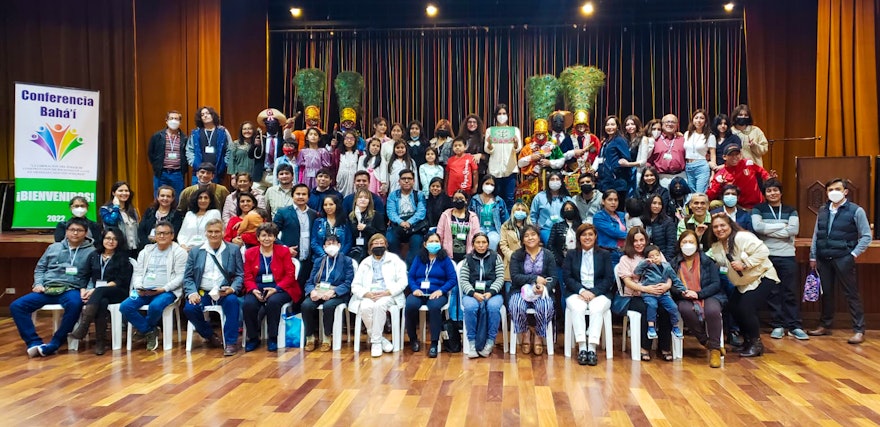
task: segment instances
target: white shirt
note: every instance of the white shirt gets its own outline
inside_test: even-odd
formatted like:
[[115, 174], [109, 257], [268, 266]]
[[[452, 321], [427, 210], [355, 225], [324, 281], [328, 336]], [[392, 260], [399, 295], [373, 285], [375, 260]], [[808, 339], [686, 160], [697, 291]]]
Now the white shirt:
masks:
[[594, 253], [593, 249], [586, 251], [582, 251], [582, 258], [580, 272], [580, 279], [582, 287], [589, 290], [594, 288]]
[[703, 134], [686, 132], [684, 145], [685, 153], [685, 158], [689, 160], [706, 159], [709, 148], [716, 148], [716, 140], [715, 136], [711, 134], [707, 137]]
[[223, 283], [224, 279], [223, 273], [219, 269], [214, 261], [210, 258], [212, 254], [217, 258], [217, 261], [222, 263], [222, 259], [221, 255], [226, 248], [226, 244], [222, 242], [216, 253], [207, 241], [200, 247], [206, 251], [206, 257], [202, 279], [199, 285], [200, 289], [209, 291], [215, 287], [219, 287]]

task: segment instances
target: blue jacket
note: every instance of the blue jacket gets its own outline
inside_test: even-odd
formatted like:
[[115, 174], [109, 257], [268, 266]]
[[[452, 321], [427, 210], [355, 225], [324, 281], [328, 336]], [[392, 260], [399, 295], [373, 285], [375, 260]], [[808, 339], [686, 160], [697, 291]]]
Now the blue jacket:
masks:
[[421, 193], [413, 189], [408, 197], [412, 198], [416, 209], [414, 214], [409, 219], [401, 218], [399, 211], [399, 207], [401, 195], [401, 190], [395, 190], [388, 196], [387, 203], [387, 213], [388, 218], [393, 225], [399, 225], [402, 221], [407, 221], [411, 224], [418, 222], [426, 217], [426, 203]]
[[[335, 287], [334, 291], [338, 297], [350, 297], [351, 290], [351, 286], [354, 276], [354, 269], [352, 259], [342, 254], [342, 250], [337, 256], [335, 265], [332, 263], [326, 255], [322, 257], [315, 262], [304, 289], [305, 297], [315, 289], [318, 283], [324, 281], [330, 265], [333, 264], [333, 268], [329, 273], [329, 281], [331, 285]], [[320, 277], [318, 275], [320, 270]]]
[[[611, 217], [605, 209], [602, 209], [593, 216], [593, 224], [596, 228], [597, 232], [597, 246], [608, 249], [618, 247], [617, 241], [626, 238], [627, 232], [626, 230], [621, 231], [618, 222]], [[616, 212], [619, 218], [621, 223], [626, 224], [623, 212]]]
[[[310, 234], [310, 251], [312, 260], [316, 261], [320, 258], [326, 255], [323, 248], [325, 238], [328, 231], [329, 225], [326, 218], [320, 217], [315, 220], [312, 226]], [[341, 245], [340, 254], [346, 254], [352, 249], [352, 234], [350, 230], [350, 224], [346, 221], [341, 221], [335, 228], [334, 233], [337, 237]]]
[[618, 136], [609, 141], [603, 143], [600, 154], [604, 159], [597, 169], [599, 177], [598, 182], [598, 188], [602, 191], [613, 188], [617, 190], [623, 198], [627, 193], [632, 176], [632, 168], [628, 167], [622, 167], [618, 164], [620, 159], [625, 159], [629, 161], [630, 150], [628, 145], [623, 137]]
[[[273, 219], [273, 221], [278, 227], [280, 234], [279, 241], [286, 246], [291, 247], [298, 247], [300, 242], [300, 225], [295, 206], [288, 206], [278, 210]], [[314, 224], [318, 214], [314, 210], [309, 209], [307, 214], [309, 218], [309, 223]]]
[[[551, 200], [548, 200], [546, 191], [541, 191], [533, 198], [530, 210], [530, 216], [532, 223], [540, 227], [540, 229], [549, 231], [554, 223], [561, 220], [560, 213], [564, 203], [571, 200], [569, 196], [561, 197], [556, 197]], [[556, 221], [551, 221], [551, 217], [555, 217]]]
[[431, 286], [427, 290], [421, 289], [421, 284], [425, 279], [429, 264], [425, 263], [420, 256], [416, 256], [413, 260], [412, 265], [409, 271], [409, 286], [412, 291], [421, 290], [424, 294], [428, 295], [438, 290], [447, 293], [453, 289], [458, 283], [457, 275], [451, 258], [448, 256], [441, 259], [436, 259], [434, 264], [427, 276]]
[[[752, 211], [744, 209], [738, 206], [735, 216], [735, 222], [742, 228], [750, 232], [754, 233], [751, 215]], [[725, 212], [724, 208], [722, 207], [711, 211], [710, 214], [715, 215], [713, 214]]]
[[315, 188], [311, 190], [307, 204], [309, 208], [313, 209], [317, 212], [321, 212], [322, 205], [325, 197], [328, 196], [335, 195], [341, 200], [343, 196], [340, 192], [331, 187], [324, 191], [319, 191]]
[[[190, 250], [186, 264], [183, 281], [184, 295], [188, 296], [195, 293], [199, 291], [206, 264], [215, 262], [208, 257], [208, 252], [201, 247], [197, 247]], [[221, 286], [231, 286], [237, 293], [241, 291], [243, 284], [243, 258], [240, 247], [231, 243], [224, 243], [225, 247], [218, 260], [229, 277], [222, 282]]]
[[502, 198], [498, 196], [494, 196], [494, 205], [492, 209], [493, 217], [493, 224], [489, 226], [484, 225], [481, 216], [484, 205], [482, 199], [478, 194], [471, 199], [469, 209], [472, 212], [476, 213], [480, 221], [481, 229], [488, 229], [500, 233], [502, 224], [506, 222], [509, 218], [508, 208]]
[[[217, 159], [215, 166], [215, 177], [221, 177], [225, 174], [226, 168], [225, 160], [227, 147], [227, 131], [225, 127], [221, 126], [215, 127], [216, 138], [211, 138], [216, 141], [215, 155]], [[190, 138], [193, 151], [193, 168], [196, 169], [202, 162], [202, 149], [200, 145], [200, 140], [202, 129], [197, 127], [192, 133]]]

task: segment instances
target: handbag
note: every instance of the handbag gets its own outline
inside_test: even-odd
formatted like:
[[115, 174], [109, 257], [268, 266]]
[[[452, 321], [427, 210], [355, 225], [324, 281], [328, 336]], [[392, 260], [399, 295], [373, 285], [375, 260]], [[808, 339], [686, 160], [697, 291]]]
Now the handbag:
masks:
[[289, 348], [299, 348], [301, 339], [300, 335], [302, 326], [302, 319], [295, 314], [284, 314], [283, 317], [285, 324], [285, 345]]
[[822, 293], [820, 277], [815, 270], [812, 270], [807, 276], [805, 280], [803, 298], [803, 302], [814, 302], [818, 301], [821, 294]]

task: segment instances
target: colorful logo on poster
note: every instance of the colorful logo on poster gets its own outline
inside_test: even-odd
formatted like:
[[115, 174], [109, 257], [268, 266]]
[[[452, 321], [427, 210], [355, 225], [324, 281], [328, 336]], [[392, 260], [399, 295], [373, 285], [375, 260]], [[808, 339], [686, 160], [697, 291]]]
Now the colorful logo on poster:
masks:
[[56, 161], [63, 160], [64, 157], [83, 144], [83, 140], [75, 129], [70, 129], [69, 125], [63, 128], [61, 124], [56, 124], [52, 127], [47, 123], [45, 127], [41, 126], [36, 133], [31, 136], [31, 141], [42, 148]]

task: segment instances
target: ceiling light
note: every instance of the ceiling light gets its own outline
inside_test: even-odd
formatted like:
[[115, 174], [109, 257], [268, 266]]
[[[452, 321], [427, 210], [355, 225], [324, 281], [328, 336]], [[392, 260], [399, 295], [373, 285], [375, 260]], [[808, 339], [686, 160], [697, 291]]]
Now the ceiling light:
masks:
[[436, 16], [438, 12], [438, 8], [432, 4], [428, 4], [425, 10], [426, 10], [426, 14], [430, 17], [434, 17]]
[[594, 6], [592, 2], [585, 2], [581, 8], [581, 13], [586, 16], [592, 15], [594, 12]]
[[301, 17], [302, 13], [302, 12], [301, 8], [293, 7], [289, 10], [292, 17], [297, 18]]
[[735, 6], [733, 2], [729, 2], [724, 5], [724, 10], [727, 12], [731, 12], [734, 10], [734, 6]]

